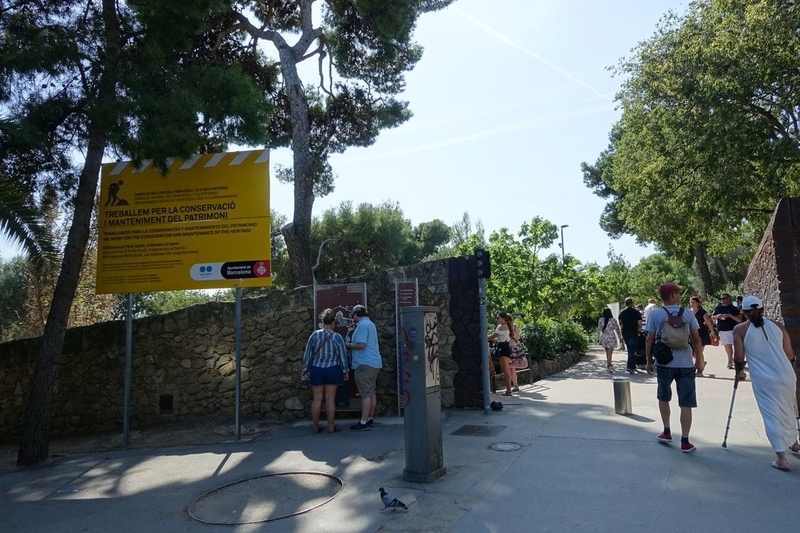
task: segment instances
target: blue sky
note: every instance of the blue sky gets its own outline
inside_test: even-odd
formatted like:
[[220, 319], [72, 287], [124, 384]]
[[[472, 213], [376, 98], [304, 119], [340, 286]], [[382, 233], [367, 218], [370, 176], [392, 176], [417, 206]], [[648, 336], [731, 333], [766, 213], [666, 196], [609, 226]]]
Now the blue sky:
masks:
[[[453, 225], [467, 211], [474, 222], [480, 220], [488, 232], [505, 227], [516, 234], [521, 224], [538, 215], [564, 228], [565, 250], [581, 261], [606, 264], [610, 245], [634, 264], [654, 250], [638, 246], [630, 236], [612, 241], [597, 225], [605, 203], [583, 185], [580, 163], [593, 163], [608, 144], [608, 133], [619, 115], [612, 100], [621, 83], [606, 68], [617, 64], [637, 43], [653, 35], [659, 18], [670, 9], [683, 14], [688, 2], [669, 0], [618, 0], [571, 2], [552, 0], [459, 0], [447, 9], [421, 17], [414, 37], [426, 49], [422, 59], [407, 77], [407, 89], [401, 97], [409, 102], [415, 117], [400, 127], [382, 132], [377, 142], [369, 148], [354, 148], [330, 159], [337, 178], [335, 192], [315, 202], [314, 216], [349, 199], [352, 203], [397, 201], [413, 225], [436, 218]], [[271, 203], [273, 210], [290, 217], [293, 209], [292, 187], [271, 180]], [[272, 163], [291, 164], [289, 150], [275, 150], [272, 155]], [[8, 259], [14, 252], [3, 244], [0, 256]], [[548, 251], [561, 253], [556, 245]]]
[[[538, 215], [558, 225], [569, 224], [564, 230], [565, 250], [581, 261], [606, 264], [609, 245], [634, 264], [655, 250], [638, 246], [633, 238], [611, 239], [597, 225], [605, 203], [583, 184], [580, 162], [593, 162], [608, 145], [608, 133], [619, 116], [612, 101], [621, 81], [607, 71], [641, 41], [653, 35], [659, 19], [669, 8], [683, 14], [687, 3], [668, 0], [623, 0], [572, 2], [557, 0], [459, 0], [444, 11], [428, 14], [420, 19], [415, 36], [426, 51], [414, 71], [408, 74], [405, 94], [415, 117], [397, 129], [384, 131], [372, 147], [351, 149], [330, 159], [338, 177], [334, 193], [315, 202], [315, 216], [345, 201], [379, 203], [385, 200], [398, 201], [406, 217], [415, 224], [438, 218], [451, 225], [467, 211], [473, 221], [481, 220], [488, 232], [504, 227], [516, 233], [523, 223]], [[271, 208], [290, 217], [292, 211], [291, 186], [277, 184], [272, 187]], [[289, 151], [275, 151], [272, 160], [290, 164]], [[561, 253], [556, 245], [548, 251]]]

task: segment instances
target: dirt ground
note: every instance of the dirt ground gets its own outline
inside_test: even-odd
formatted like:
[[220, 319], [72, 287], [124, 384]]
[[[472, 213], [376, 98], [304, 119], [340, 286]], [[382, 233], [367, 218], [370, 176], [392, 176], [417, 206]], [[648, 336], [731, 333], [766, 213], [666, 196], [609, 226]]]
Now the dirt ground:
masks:
[[[234, 417], [185, 418], [147, 426], [130, 430], [128, 449], [145, 449], [231, 442], [235, 437]], [[123, 439], [122, 431], [90, 435], [51, 439], [49, 457], [44, 464], [61, 460], [67, 456], [83, 453], [123, 449], [122, 443]], [[16, 461], [19, 443], [0, 443], [0, 473], [17, 470]], [[250, 440], [275, 427], [275, 422], [251, 421], [243, 421], [241, 435], [242, 440]]]

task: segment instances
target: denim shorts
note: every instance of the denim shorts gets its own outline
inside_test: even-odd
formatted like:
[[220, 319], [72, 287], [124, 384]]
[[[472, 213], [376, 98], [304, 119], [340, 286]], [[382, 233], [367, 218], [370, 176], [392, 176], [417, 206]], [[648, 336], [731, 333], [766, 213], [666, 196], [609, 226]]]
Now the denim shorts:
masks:
[[322, 367], [312, 366], [309, 372], [309, 386], [340, 385], [343, 381], [343, 373], [340, 365], [336, 365], [331, 367]]
[[695, 368], [675, 368], [664, 366], [657, 366], [657, 399], [664, 402], [668, 402], [672, 400], [671, 382], [675, 380], [679, 406], [693, 408], [697, 407], [696, 397], [695, 376]]

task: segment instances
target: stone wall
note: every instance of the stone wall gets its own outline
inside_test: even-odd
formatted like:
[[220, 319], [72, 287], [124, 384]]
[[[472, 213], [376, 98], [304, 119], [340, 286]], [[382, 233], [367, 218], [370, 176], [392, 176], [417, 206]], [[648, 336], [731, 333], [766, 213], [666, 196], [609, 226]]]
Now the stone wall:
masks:
[[[235, 415], [235, 303], [210, 303], [167, 314], [134, 321], [132, 351], [131, 427], [183, 415]], [[312, 287], [303, 287], [286, 292], [275, 291], [264, 297], [242, 300], [242, 351], [241, 372], [243, 416], [286, 420], [307, 418], [312, 391], [299, 380], [299, 369], [306, 341], [313, 327]], [[119, 321], [68, 330], [62, 356], [58, 359], [56, 386], [53, 404], [53, 436], [121, 429], [122, 425], [125, 323]], [[377, 326], [384, 366], [378, 380], [378, 413], [397, 412], [395, 296], [395, 279], [419, 279], [419, 304], [439, 306], [440, 371], [442, 407], [454, 406], [453, 380], [459, 369], [451, 354], [455, 340], [450, 309], [449, 259], [381, 272], [353, 280], [366, 282], [369, 315]], [[0, 440], [16, 440], [19, 435], [24, 408], [35, 362], [38, 338], [0, 344]]]
[[764, 304], [766, 316], [783, 322], [789, 331], [795, 353], [800, 353], [800, 198], [782, 198], [779, 203], [765, 232], [757, 252], [749, 267], [744, 285], [745, 293], [759, 296]]

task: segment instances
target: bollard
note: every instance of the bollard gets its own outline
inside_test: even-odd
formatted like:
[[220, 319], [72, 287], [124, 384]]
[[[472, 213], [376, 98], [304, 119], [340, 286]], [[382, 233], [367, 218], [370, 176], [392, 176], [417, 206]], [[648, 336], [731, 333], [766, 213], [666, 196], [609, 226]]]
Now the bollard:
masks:
[[630, 378], [620, 376], [613, 379], [613, 385], [615, 409], [615, 414], [628, 415], [632, 414], [630, 384]]

